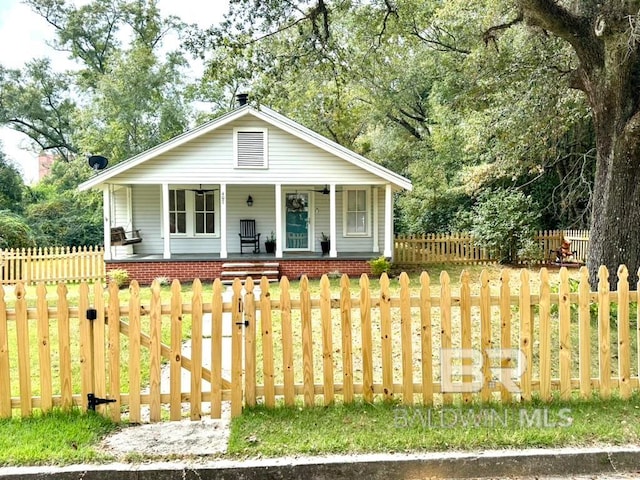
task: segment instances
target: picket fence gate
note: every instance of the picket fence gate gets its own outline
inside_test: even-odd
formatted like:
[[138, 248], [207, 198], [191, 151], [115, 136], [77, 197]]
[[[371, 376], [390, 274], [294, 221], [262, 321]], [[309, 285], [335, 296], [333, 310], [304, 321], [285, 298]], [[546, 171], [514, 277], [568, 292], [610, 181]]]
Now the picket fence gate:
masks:
[[[590, 292], [587, 269], [582, 268], [573, 281], [564, 267], [555, 282], [544, 267], [534, 280], [527, 269], [514, 276], [506, 268], [496, 282], [485, 269], [475, 283], [465, 271], [455, 292], [447, 272], [442, 272], [436, 285], [425, 271], [412, 285], [406, 272], [392, 282], [385, 274], [372, 282], [363, 274], [355, 291], [346, 274], [335, 285], [324, 275], [316, 293], [305, 276], [293, 288], [286, 277], [275, 287], [264, 278], [258, 284], [248, 277], [243, 285], [238, 278], [227, 291], [219, 280], [205, 287], [196, 279], [189, 293], [176, 281], [164, 292], [156, 281], [146, 293], [133, 281], [126, 302], [115, 285], [81, 283], [76, 306], [65, 285], [60, 283], [52, 296], [41, 282], [30, 298], [22, 282], [11, 292], [0, 288], [0, 418], [32, 414], [35, 409], [46, 411], [55, 406], [93, 408], [119, 422], [125, 415], [130, 422], [180, 420], [186, 410], [193, 421], [205, 415], [220, 418], [224, 401], [230, 402], [231, 415], [238, 416], [245, 405], [311, 405], [382, 400], [423, 405], [497, 401], [506, 402], [597, 396], [608, 399], [614, 390], [624, 399], [639, 387], [639, 340], [637, 291], [630, 291], [626, 267], [619, 268], [617, 292], [609, 292], [608, 270], [601, 266], [598, 290]], [[478, 351], [482, 361], [470, 366], [473, 357], [451, 357], [443, 363], [443, 351]], [[495, 372], [520, 372], [517, 378], [502, 377]], [[191, 374], [187, 387], [181, 378], [184, 370]], [[511, 380], [518, 387], [516, 392], [506, 388]], [[190, 353], [184, 349], [185, 340], [190, 340]], [[446, 376], [452, 367], [458, 374]]]

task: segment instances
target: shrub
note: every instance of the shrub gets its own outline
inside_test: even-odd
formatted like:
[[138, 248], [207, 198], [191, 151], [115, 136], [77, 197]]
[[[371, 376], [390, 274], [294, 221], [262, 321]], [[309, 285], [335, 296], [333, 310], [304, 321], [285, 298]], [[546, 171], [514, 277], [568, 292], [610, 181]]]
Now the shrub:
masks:
[[122, 288], [128, 286], [130, 281], [130, 277], [128, 271], [125, 269], [113, 269], [108, 272], [107, 275], [111, 282], [113, 282], [117, 284], [119, 288]]
[[497, 256], [502, 263], [515, 263], [520, 252], [530, 255], [535, 248], [533, 240], [537, 230], [540, 215], [538, 206], [532, 198], [517, 190], [508, 189], [488, 191], [482, 194], [477, 204], [473, 207], [470, 218], [471, 224], [471, 232], [476, 243], [480, 246], [488, 249]]
[[165, 276], [161, 276], [157, 277], [153, 280], [157, 281], [160, 286], [167, 286], [171, 285], [171, 280], [169, 277]]
[[390, 261], [384, 256], [379, 257], [374, 259], [369, 260], [369, 264], [371, 268], [371, 273], [375, 276], [379, 276], [383, 273], [389, 273], [391, 269], [392, 265]]

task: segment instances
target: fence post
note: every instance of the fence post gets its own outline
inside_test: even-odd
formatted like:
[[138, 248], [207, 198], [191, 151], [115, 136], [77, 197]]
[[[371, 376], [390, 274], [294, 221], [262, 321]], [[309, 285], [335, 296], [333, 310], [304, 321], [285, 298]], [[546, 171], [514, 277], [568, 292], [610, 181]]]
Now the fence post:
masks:
[[402, 355], [403, 401], [404, 405], [413, 405], [413, 361], [411, 307], [410, 296], [409, 277], [406, 272], [402, 272], [400, 276], [400, 307], [401, 329]]
[[303, 371], [303, 388], [304, 402], [305, 406], [314, 406], [315, 387], [313, 361], [312, 315], [311, 308], [311, 301], [307, 276], [303, 275], [300, 281], [300, 309], [302, 329], [302, 349]]
[[[451, 300], [450, 277], [446, 271], [442, 271], [440, 275], [440, 301], [441, 323], [441, 351], [448, 351], [452, 348], [451, 327]], [[450, 393], [443, 392], [443, 405], [451, 405], [453, 401], [453, 395]], [[440, 355], [440, 360], [442, 363], [442, 352]]]
[[531, 400], [531, 384], [533, 364], [532, 361], [532, 328], [531, 307], [530, 284], [529, 271], [523, 268], [520, 275], [520, 293], [519, 302], [520, 324], [520, 348], [524, 355], [526, 366], [521, 378], [521, 383], [522, 399], [526, 401]]
[[619, 383], [620, 397], [627, 400], [631, 394], [631, 390], [630, 379], [631, 375], [630, 362], [631, 358], [630, 339], [629, 312], [629, 293], [628, 272], [626, 266], [621, 265], [618, 270], [618, 316], [617, 320], [618, 328], [618, 359]]
[[539, 328], [539, 358], [540, 396], [543, 401], [551, 401], [551, 330], [550, 307], [550, 288], [548, 272], [547, 268], [541, 268], [540, 273]]
[[190, 420], [200, 420], [202, 403], [201, 399], [202, 385], [202, 361], [203, 353], [202, 349], [203, 335], [203, 318], [202, 283], [197, 277], [192, 284], [192, 297], [191, 306], [192, 314], [191, 337], [191, 358], [190, 387]]
[[579, 367], [580, 387], [581, 397], [586, 399], [591, 396], [591, 320], [590, 315], [591, 291], [589, 283], [587, 267], [582, 266], [580, 270], [580, 278], [578, 296], [578, 300], [579, 304], [578, 309], [579, 337]]
[[391, 294], [389, 290], [390, 282], [386, 272], [380, 276], [380, 311], [381, 333], [382, 371], [382, 383], [384, 396], [385, 400], [390, 401], [394, 398], [393, 375], [392, 336]]
[[607, 399], [610, 397], [610, 379], [611, 371], [610, 348], [610, 323], [609, 272], [605, 266], [600, 266], [598, 274], [599, 279], [598, 288], [598, 333], [599, 355], [600, 393], [600, 398]]
[[293, 344], [293, 340], [291, 316], [291, 310], [290, 287], [288, 279], [285, 275], [280, 281], [280, 288], [281, 292], [280, 299], [281, 322], [283, 353], [283, 361], [284, 401], [286, 406], [293, 406], [295, 397], [294, 384]]
[[11, 418], [11, 395], [10, 368], [8, 342], [8, 329], [6, 309], [5, 294], [4, 288], [0, 284], [0, 418]]
[[341, 334], [342, 340], [343, 385], [343, 401], [347, 404], [353, 402], [353, 369], [352, 346], [351, 300], [350, 284], [349, 277], [344, 273], [341, 278], [340, 287]]
[[236, 277], [232, 286], [233, 294], [231, 306], [232, 310], [232, 327], [233, 331], [232, 338], [231, 393], [231, 416], [234, 417], [241, 415], [242, 411], [243, 395], [242, 372], [243, 371], [242, 358], [242, 347], [244, 323], [242, 319], [243, 313], [243, 304], [241, 291], [242, 287], [240, 280]]
[[371, 315], [371, 304], [369, 284], [369, 280], [367, 274], [362, 274], [360, 278], [360, 307], [361, 325], [362, 347], [363, 390], [363, 397], [365, 402], [371, 403], [373, 400], [373, 369], [372, 346]]
[[275, 404], [274, 364], [272, 316], [271, 305], [271, 298], [269, 290], [269, 282], [266, 276], [262, 276], [260, 283], [260, 320], [262, 344], [263, 368], [264, 400], [266, 407], [273, 407]]
[[245, 356], [244, 360], [245, 370], [245, 404], [253, 407], [256, 403], [256, 363], [257, 359], [256, 350], [256, 325], [254, 283], [252, 277], [247, 277], [245, 284], [244, 307], [244, 321], [246, 327], [244, 333], [244, 352]]
[[322, 348], [323, 370], [323, 384], [324, 404], [329, 405], [334, 403], [334, 382], [333, 359], [331, 299], [330, 283], [327, 274], [321, 276], [320, 285], [320, 308], [322, 331]]
[[561, 267], [560, 272], [559, 299], [559, 352], [560, 386], [560, 396], [562, 400], [569, 400], [571, 397], [571, 339], [570, 332], [571, 326], [570, 293], [568, 272], [566, 267]]

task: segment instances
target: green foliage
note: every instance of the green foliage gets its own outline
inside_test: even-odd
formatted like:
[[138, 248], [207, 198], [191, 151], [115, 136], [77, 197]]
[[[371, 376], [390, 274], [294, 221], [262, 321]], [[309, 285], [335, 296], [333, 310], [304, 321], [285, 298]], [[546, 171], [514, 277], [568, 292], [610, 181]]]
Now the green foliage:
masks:
[[16, 167], [6, 160], [4, 154], [0, 149], [0, 210], [10, 210], [19, 213], [22, 209], [22, 202], [24, 183], [21, 176]]
[[377, 277], [385, 273], [389, 273], [392, 267], [392, 263], [384, 256], [379, 257], [374, 259], [369, 260], [368, 262], [371, 268], [371, 274]]
[[0, 210], [0, 248], [4, 249], [11, 248], [26, 248], [35, 246], [34, 238], [30, 228], [22, 217], [14, 213], [7, 210]]
[[129, 272], [125, 269], [112, 269], [107, 272], [107, 275], [110, 281], [116, 283], [120, 289], [121, 288], [128, 286], [130, 281], [130, 277]]
[[516, 263], [519, 253], [535, 248], [531, 243], [538, 228], [539, 208], [533, 199], [516, 190], [493, 190], [482, 194], [465, 220], [477, 244], [495, 253], [502, 262]]

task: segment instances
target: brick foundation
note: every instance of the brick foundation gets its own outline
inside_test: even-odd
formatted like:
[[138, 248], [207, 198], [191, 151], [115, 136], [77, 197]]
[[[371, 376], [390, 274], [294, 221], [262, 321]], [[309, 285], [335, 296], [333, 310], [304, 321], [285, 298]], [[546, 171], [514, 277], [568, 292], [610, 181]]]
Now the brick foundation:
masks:
[[[170, 261], [124, 262], [106, 262], [107, 271], [115, 269], [124, 269], [129, 272], [131, 280], [135, 279], [142, 285], [149, 285], [156, 277], [166, 277], [170, 280], [177, 279], [181, 282], [190, 282], [197, 278], [203, 281], [211, 281], [219, 277], [222, 269], [222, 264], [229, 260], [211, 261], [183, 261], [174, 260]], [[318, 278], [327, 273], [335, 273], [346, 274], [350, 276], [359, 276], [363, 273], [369, 274], [371, 270], [367, 260], [330, 259], [284, 260], [276, 260], [280, 265], [281, 276], [286, 276], [291, 280], [295, 280], [305, 274], [310, 278]]]

